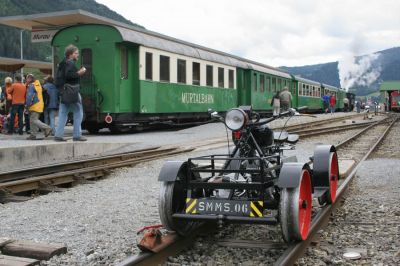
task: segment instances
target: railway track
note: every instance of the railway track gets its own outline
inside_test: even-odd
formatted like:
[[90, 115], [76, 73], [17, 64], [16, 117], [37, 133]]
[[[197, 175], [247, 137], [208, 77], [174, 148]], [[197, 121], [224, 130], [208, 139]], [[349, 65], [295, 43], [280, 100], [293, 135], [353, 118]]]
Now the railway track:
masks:
[[[280, 257], [276, 260], [275, 265], [293, 265], [299, 257], [303, 254], [304, 250], [308, 247], [320, 228], [327, 223], [333, 210], [338, 207], [350, 184], [354, 177], [361, 162], [367, 159], [385, 137], [394, 123], [396, 122], [397, 118], [392, 119], [386, 119], [372, 123], [336, 146], [338, 151], [338, 158], [342, 158], [355, 160], [356, 164], [345, 179], [340, 181], [340, 185], [337, 194], [337, 199], [334, 204], [321, 207], [318, 212], [313, 214], [312, 224], [308, 238], [304, 241], [290, 245], [282, 252]], [[128, 258], [119, 264], [119, 266], [136, 265], [157, 265], [166, 261], [169, 256], [174, 256], [187, 247], [194, 243], [196, 236], [200, 234], [210, 233], [210, 228], [203, 227], [186, 238], [176, 237], [172, 244], [158, 253], [142, 252], [134, 256]], [[224, 246], [254, 248], [265, 248], [278, 247], [282, 248], [286, 244], [274, 242], [260, 243], [260, 241], [226, 240]], [[346, 155], [350, 149], [357, 151], [350, 158]]]
[[41, 167], [26, 168], [14, 171], [0, 173], [0, 202], [6, 202], [20, 199], [19, 197], [15, 197], [14, 194], [30, 191], [58, 191], [57, 186], [75, 183], [82, 183], [92, 179], [101, 178], [108, 174], [111, 169], [128, 166], [133, 166], [144, 162], [191, 151], [195, 148], [188, 147], [184, 148], [178, 147], [171, 147], [167, 148], [153, 147], [154, 148], [145, 149], [133, 152], [87, 159]]

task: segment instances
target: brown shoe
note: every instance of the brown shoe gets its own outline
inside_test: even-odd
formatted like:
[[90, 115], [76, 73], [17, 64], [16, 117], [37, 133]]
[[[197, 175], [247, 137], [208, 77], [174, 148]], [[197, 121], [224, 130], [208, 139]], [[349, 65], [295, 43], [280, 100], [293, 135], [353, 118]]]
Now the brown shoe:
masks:
[[50, 128], [46, 129], [45, 130], [44, 136], [47, 137], [52, 133], [52, 129]]

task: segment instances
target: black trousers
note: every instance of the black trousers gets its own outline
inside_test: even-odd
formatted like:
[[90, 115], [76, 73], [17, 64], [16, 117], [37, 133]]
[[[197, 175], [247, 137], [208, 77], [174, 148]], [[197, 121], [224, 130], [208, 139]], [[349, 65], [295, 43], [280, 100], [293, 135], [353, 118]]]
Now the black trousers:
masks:
[[13, 104], [11, 108], [11, 112], [9, 128], [8, 132], [11, 133], [15, 132], [14, 131], [14, 125], [15, 115], [18, 114], [18, 125], [19, 129], [18, 132], [21, 133], [23, 132], [23, 119], [24, 105], [22, 104]]

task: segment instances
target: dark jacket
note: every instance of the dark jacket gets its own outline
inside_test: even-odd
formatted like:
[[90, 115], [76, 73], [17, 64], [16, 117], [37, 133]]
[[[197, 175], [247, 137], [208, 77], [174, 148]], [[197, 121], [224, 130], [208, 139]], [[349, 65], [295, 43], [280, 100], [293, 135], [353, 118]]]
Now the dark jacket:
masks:
[[68, 60], [66, 61], [65, 70], [65, 83], [67, 83], [73, 85], [79, 84], [80, 78], [78, 74], [77, 73], [78, 70], [76, 66], [75, 67], [75, 62], [72, 60]]
[[59, 96], [59, 92], [55, 85], [53, 83], [49, 83], [49, 82], [42, 85], [43, 89], [47, 91], [49, 97], [48, 102], [48, 106], [47, 104], [46, 108], [51, 109], [58, 109], [59, 105], [59, 100], [58, 102]]

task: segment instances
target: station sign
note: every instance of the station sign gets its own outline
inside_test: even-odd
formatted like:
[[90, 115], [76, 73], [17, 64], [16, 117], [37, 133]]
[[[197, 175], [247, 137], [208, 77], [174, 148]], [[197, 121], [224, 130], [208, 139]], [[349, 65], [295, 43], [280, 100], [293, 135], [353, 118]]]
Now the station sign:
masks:
[[31, 41], [32, 43], [45, 42], [51, 42], [52, 40], [52, 39], [57, 32], [57, 30], [46, 30], [44, 31], [32, 31], [31, 34]]

